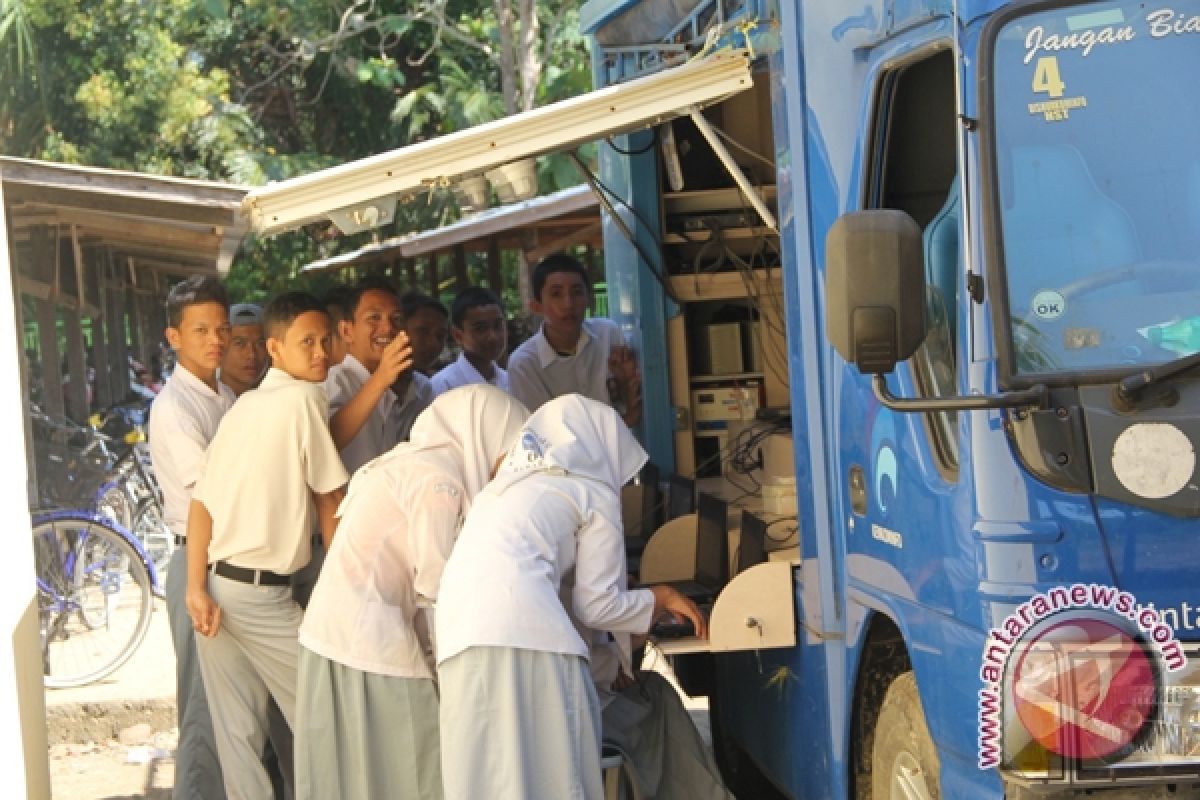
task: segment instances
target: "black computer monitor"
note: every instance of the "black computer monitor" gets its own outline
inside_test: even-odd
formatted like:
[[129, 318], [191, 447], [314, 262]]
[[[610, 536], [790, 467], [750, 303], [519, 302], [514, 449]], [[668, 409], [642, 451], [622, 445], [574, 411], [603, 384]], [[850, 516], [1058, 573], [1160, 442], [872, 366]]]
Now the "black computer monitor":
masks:
[[647, 539], [657, 530], [661, 523], [662, 502], [660, 488], [660, 474], [657, 466], [648, 460], [639, 474], [639, 482], [642, 488], [642, 501], [640, 518], [641, 526], [641, 539]]
[[669, 493], [667, 509], [667, 519], [671, 519], [696, 512], [696, 492], [694, 480], [680, 475], [676, 474], [671, 476], [669, 484]]
[[744, 508], [742, 515], [739, 543], [735, 575], [768, 559], [765, 548], [766, 542], [767, 523], [763, 518]]
[[695, 580], [717, 592], [728, 580], [729, 573], [728, 526], [728, 504], [716, 495], [700, 492], [697, 501], [697, 530]]

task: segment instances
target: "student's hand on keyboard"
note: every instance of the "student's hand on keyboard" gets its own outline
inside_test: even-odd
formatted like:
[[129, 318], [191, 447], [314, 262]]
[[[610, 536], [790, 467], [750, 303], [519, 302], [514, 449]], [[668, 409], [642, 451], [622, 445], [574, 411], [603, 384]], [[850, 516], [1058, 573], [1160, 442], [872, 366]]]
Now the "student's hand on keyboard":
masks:
[[655, 597], [654, 621], [659, 621], [663, 616], [663, 612], [669, 612], [676, 617], [681, 617], [691, 622], [697, 637], [704, 639], [708, 638], [707, 623], [702, 613], [693, 601], [672, 587], [663, 585], [659, 585], [650, 587]]

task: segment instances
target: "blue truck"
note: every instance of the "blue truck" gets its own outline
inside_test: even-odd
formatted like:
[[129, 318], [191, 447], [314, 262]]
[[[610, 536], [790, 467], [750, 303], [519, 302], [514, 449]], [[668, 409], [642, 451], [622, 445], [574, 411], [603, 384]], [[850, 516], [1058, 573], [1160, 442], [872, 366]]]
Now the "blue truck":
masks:
[[[659, 473], [696, 481], [770, 517], [770, 559], [732, 577], [714, 604], [711, 642], [675, 659], [681, 680], [709, 698], [715, 751], [740, 798], [1200, 797], [1200, 671], [1197, 667], [1200, 486], [1195, 473], [1200, 411], [1200, 155], [1195, 146], [1200, 125], [1200, 0], [1056, 2], [941, 0], [590, 0], [580, 18], [592, 42], [596, 89], [588, 95], [249, 192], [243, 208], [256, 230], [269, 234], [327, 216], [352, 229], [391, 222], [395, 203], [468, 179], [501, 180], [504, 165], [601, 139], [598, 171], [577, 162], [603, 204], [608, 307], [642, 355], [644, 440]], [[662, 553], [688, 554], [666, 524], [644, 545], [642, 578]], [[690, 550], [698, 567], [699, 526]]]
[[[1186, 660], [1197, 638], [1200, 508], [1195, 455], [1200, 438], [1200, 166], [1200, 98], [1190, 76], [1200, 75], [1200, 2], [1002, 2], [995, 0], [840, 0], [726, 1], [590, 0], [582, 10], [598, 87], [614, 87], [724, 46], [743, 48], [752, 62], [754, 89], [601, 148], [597, 184], [614, 199], [604, 236], [610, 313], [632, 331], [644, 361], [645, 441], [659, 467], [698, 475], [728, 441], [703, 428], [696, 390], [755, 388], [754, 404], [790, 412], [798, 509], [790, 598], [798, 626], [795, 646], [717, 654], [689, 667], [710, 697], [715, 749], [730, 784], [747, 798], [778, 792], [793, 798], [1200, 797], [1200, 678]], [[1063, 639], [1063, 620], [1086, 639], [1091, 619], [1149, 659], [1142, 685], [1120, 687], [1110, 671], [1099, 678], [1111, 701], [1123, 692], [1127, 705], [1105, 718], [1070, 664], [1036, 692], [1035, 655]], [[714, 347], [734, 298], [742, 296], [762, 354], [715, 378], [696, 351]]]

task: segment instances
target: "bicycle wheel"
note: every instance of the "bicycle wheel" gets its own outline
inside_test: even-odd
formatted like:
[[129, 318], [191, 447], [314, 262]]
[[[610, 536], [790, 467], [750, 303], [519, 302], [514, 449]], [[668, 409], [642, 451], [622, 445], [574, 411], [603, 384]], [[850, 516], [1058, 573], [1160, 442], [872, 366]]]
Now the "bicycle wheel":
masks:
[[153, 563], [161, 581], [175, 549], [174, 535], [165, 522], [159, 505], [152, 500], [144, 503], [137, 509], [132, 530]]
[[34, 520], [33, 537], [45, 686], [57, 688], [79, 686], [98, 681], [125, 663], [144, 639], [149, 626], [152, 603], [149, 573], [137, 552], [122, 535], [92, 515], [60, 513]]

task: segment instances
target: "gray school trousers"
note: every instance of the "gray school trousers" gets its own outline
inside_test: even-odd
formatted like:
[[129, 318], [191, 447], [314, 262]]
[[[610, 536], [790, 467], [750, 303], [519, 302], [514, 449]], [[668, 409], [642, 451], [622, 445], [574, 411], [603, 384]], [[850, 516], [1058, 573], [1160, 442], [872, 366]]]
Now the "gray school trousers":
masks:
[[271, 796], [271, 783], [261, 759], [268, 734], [270, 700], [274, 699], [289, 727], [294, 723], [297, 679], [298, 631], [303, 612], [292, 598], [290, 586], [256, 586], [209, 574], [208, 591], [221, 610], [220, 631], [212, 638], [195, 635], [197, 654], [211, 708], [217, 749], [223, 770], [225, 790], [230, 800], [258, 800]]
[[196, 655], [194, 626], [186, 607], [186, 547], [180, 544], [170, 558], [165, 585], [166, 608], [176, 657], [176, 694], [178, 741], [175, 759], [175, 777], [173, 797], [177, 800], [221, 800], [224, 796], [222, 773], [217, 753], [211, 715]]
[[[170, 557], [165, 584], [165, 595], [168, 618], [176, 659], [176, 694], [178, 741], [175, 757], [175, 776], [173, 796], [177, 800], [224, 800], [224, 783], [217, 751], [211, 714], [196, 654], [194, 627], [186, 606], [186, 546], [181, 544]], [[272, 794], [278, 800], [290, 799], [293, 780], [292, 732], [276, 704], [272, 703], [270, 709], [269, 737], [276, 761], [272, 768], [283, 773], [272, 778], [282, 779], [283, 789]]]

